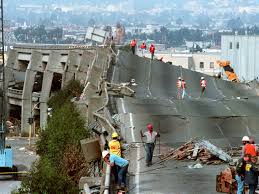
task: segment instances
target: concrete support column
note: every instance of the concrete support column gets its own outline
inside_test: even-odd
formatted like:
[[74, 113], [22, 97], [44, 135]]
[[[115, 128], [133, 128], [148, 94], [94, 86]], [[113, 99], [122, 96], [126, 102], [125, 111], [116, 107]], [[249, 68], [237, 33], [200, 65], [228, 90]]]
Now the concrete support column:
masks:
[[47, 118], [47, 107], [48, 109], [47, 103], [49, 99], [50, 92], [53, 78], [53, 72], [51, 72], [47, 70], [47, 71], [44, 72], [43, 82], [41, 94], [40, 101], [40, 127], [43, 129], [45, 129]]
[[85, 83], [86, 78], [88, 70], [90, 66], [93, 62], [95, 57], [93, 53], [88, 51], [84, 51], [82, 55], [81, 60], [76, 73], [76, 80], [78, 80], [82, 83]]
[[66, 62], [65, 70], [62, 76], [62, 88], [67, 85], [70, 80], [74, 80], [75, 78], [75, 74], [79, 65], [80, 56], [78, 52], [72, 51], [70, 51], [68, 55], [67, 64]]
[[[11, 49], [8, 54], [8, 59], [6, 63], [5, 64], [5, 84], [4, 88], [6, 92], [7, 90], [8, 91], [9, 83], [12, 81], [14, 81], [13, 70], [14, 66], [17, 64], [18, 58], [18, 52], [16, 50], [12, 49]], [[7, 118], [9, 117], [10, 111], [9, 99], [7, 95], [9, 93], [7, 92], [6, 93], [5, 99], [6, 105], [6, 110]]]
[[29, 117], [30, 118], [32, 116], [31, 113], [33, 107], [32, 106], [32, 95], [33, 87], [35, 79], [35, 76], [37, 72], [38, 67], [41, 66], [42, 60], [42, 55], [40, 52], [34, 51], [33, 50], [31, 57], [31, 59], [26, 71], [23, 89], [22, 98], [22, 106], [21, 125], [21, 130], [22, 136], [27, 136], [29, 133], [29, 128], [30, 126], [28, 122], [27, 122]]
[[60, 53], [56, 51], [52, 51], [49, 57], [49, 59], [43, 77], [42, 87], [40, 99], [40, 127], [43, 129], [45, 129], [47, 120], [47, 107], [48, 109], [47, 103], [49, 99], [51, 90], [51, 87], [53, 79], [53, 72], [55, 72], [63, 74], [64, 70], [62, 66], [60, 61], [61, 57], [61, 55]]

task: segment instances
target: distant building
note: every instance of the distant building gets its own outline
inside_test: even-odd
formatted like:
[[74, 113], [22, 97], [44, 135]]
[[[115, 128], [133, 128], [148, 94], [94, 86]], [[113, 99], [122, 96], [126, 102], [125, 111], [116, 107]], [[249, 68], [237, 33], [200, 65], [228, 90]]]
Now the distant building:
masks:
[[[163, 62], [169, 62], [177, 66], [181, 66], [184, 68], [203, 73], [212, 76], [222, 71], [221, 70], [221, 69], [215, 61], [220, 60], [221, 54], [220, 52], [215, 52], [209, 53], [211, 52], [193, 53], [165, 53], [160, 52], [162, 53], [156, 53], [155, 56], [157, 59], [161, 59], [163, 56]], [[150, 54], [146, 52], [145, 56], [150, 58]]]
[[221, 56], [222, 60], [229, 60], [235, 72], [238, 76], [239, 80], [244, 81], [250, 81], [256, 79], [258, 79], [259, 75], [259, 36], [253, 35], [223, 35], [222, 38], [221, 42], [222, 50], [222, 54]]

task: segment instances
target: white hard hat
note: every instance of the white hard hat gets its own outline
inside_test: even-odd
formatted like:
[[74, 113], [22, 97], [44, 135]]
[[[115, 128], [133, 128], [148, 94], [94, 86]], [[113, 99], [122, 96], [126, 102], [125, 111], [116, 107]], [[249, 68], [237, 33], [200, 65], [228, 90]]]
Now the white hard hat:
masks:
[[242, 139], [242, 141], [246, 141], [244, 142], [250, 141], [250, 140], [248, 136], [244, 136]]
[[201, 77], [202, 81], [204, 78], [205, 77]]
[[102, 153], [102, 157], [105, 158], [109, 153], [109, 151], [104, 150]]
[[181, 77], [178, 77], [178, 80], [181, 80]]

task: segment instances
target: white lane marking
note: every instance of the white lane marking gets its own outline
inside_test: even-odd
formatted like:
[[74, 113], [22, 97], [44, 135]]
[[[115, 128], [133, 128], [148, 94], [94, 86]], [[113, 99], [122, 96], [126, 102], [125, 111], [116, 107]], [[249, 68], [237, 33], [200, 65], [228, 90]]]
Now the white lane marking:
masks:
[[150, 89], [151, 75], [151, 70], [152, 66], [151, 68], [152, 64], [152, 61], [150, 61], [150, 65], [148, 65], [149, 70], [148, 71], [148, 78], [147, 82], [148, 80], [147, 87], [148, 91], [150, 96], [152, 97], [152, 94]]
[[[139, 174], [140, 172], [140, 161], [138, 160], [140, 157], [140, 146], [137, 146], [137, 157], [136, 157], [137, 159], [136, 164], [137, 162], [136, 166], [137, 164], [136, 174], [135, 172], [136, 176], [135, 180], [136, 190], [136, 194], [139, 194], [140, 192], [140, 186], [139, 188], [140, 178]], [[134, 128], [133, 115], [132, 113], [129, 113], [129, 116], [131, 128], [132, 141], [135, 142], [136, 142], [136, 140], [134, 132]]]
[[129, 113], [130, 124], [130, 128], [132, 137], [132, 142], [136, 142], [136, 140], [134, 132], [133, 118], [133, 117], [132, 113]]
[[[137, 162], [136, 176], [135, 180], [136, 190], [136, 194], [140, 194], [140, 184], [139, 186], [140, 180], [140, 175], [139, 177], [140, 171], [140, 161], [137, 160], [136, 162]], [[132, 142], [136, 142], [135, 134], [134, 133], [134, 129], [133, 114], [131, 113], [129, 113], [130, 128], [132, 137]], [[121, 97], [120, 99], [123, 113], [125, 114], [126, 112], [124, 101]], [[137, 146], [137, 157], [136, 157], [137, 159], [141, 157], [140, 154], [140, 148], [141, 147]]]
[[212, 79], [213, 84], [215, 88], [222, 97], [225, 98], [226, 97], [223, 93], [221, 89], [220, 91], [216, 84], [215, 79]]
[[140, 160], [139, 162], [138, 158], [140, 158], [140, 148], [138, 145], [137, 149], [137, 167], [136, 178], [135, 182], [136, 186], [136, 193], [139, 194], [140, 192], [139, 185], [140, 179], [139, 175], [140, 171]]

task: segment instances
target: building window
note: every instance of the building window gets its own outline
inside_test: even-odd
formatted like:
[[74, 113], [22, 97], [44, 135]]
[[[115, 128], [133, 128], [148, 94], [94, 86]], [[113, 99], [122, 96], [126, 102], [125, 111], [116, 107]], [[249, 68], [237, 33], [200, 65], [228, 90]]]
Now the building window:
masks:
[[203, 69], [204, 67], [204, 62], [200, 62], [200, 69]]
[[210, 62], [210, 68], [213, 69], [214, 67], [214, 62]]
[[232, 42], [230, 42], [229, 47], [231, 50], [232, 48]]
[[239, 42], [237, 42], [236, 47], [236, 49], [239, 49]]

